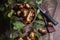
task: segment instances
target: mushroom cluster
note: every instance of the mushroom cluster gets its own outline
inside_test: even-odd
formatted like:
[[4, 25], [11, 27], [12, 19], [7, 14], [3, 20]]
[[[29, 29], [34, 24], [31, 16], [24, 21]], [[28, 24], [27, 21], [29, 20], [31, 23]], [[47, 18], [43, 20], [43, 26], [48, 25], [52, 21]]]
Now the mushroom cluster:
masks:
[[19, 16], [20, 21], [21, 21], [25, 24], [30, 24], [33, 20], [35, 16], [35, 8], [30, 5], [31, 4], [23, 3], [19, 3], [21, 4], [17, 4], [14, 8], [14, 9], [16, 13], [15, 14], [18, 18]]
[[38, 40], [35, 35], [35, 32], [31, 31], [29, 34], [29, 36], [22, 38], [21, 37], [17, 40]]

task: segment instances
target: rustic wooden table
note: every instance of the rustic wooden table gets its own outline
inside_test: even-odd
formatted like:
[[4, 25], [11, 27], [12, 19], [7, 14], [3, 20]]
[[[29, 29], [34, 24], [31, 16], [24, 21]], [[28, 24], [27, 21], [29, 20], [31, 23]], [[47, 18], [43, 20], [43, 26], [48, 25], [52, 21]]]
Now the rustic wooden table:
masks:
[[[57, 0], [44, 0], [44, 2], [48, 8], [49, 12], [49, 13], [52, 17], [58, 21], [60, 20], [58, 19], [60, 16], [58, 16], [57, 17], [57, 12], [58, 14], [59, 15], [58, 8], [57, 7], [59, 6]], [[41, 38], [44, 40], [57, 40], [57, 39], [57, 38], [56, 38], [59, 33], [59, 31], [58, 31], [51, 33], [47, 33], [46, 35]], [[57, 31], [57, 27], [54, 26], [54, 27]], [[59, 39], [58, 37], [58, 40], [59, 40]], [[57, 32], [58, 32], [58, 33], [57, 34]], [[55, 36], [55, 34], [56, 34], [56, 35]]]

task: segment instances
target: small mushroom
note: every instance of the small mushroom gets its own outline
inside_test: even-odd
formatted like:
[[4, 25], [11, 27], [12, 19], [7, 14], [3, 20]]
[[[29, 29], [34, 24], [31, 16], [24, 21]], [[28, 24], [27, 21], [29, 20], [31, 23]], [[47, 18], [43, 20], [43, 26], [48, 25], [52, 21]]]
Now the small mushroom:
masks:
[[19, 38], [18, 40], [23, 40], [23, 38]]
[[23, 8], [24, 6], [25, 5], [21, 4], [20, 3], [19, 8]]
[[31, 40], [28, 36], [27, 39], [27, 40]]
[[43, 34], [45, 34], [47, 31], [45, 29], [41, 28], [38, 30], [38, 31]]
[[20, 16], [21, 11], [19, 11], [21, 10], [17, 11], [17, 15]]
[[34, 38], [35, 37], [35, 33], [33, 32], [31, 32], [30, 35], [31, 38]]
[[28, 4], [25, 5], [27, 6], [25, 7], [30, 8], [30, 5]]
[[27, 17], [27, 21], [30, 22], [32, 21], [33, 17], [33, 13], [30, 11], [29, 15]]
[[28, 12], [28, 10], [26, 9], [24, 9], [24, 16], [27, 16]]
[[29, 35], [32, 40], [35, 40], [35, 33], [33, 32], [31, 32], [30, 35]]

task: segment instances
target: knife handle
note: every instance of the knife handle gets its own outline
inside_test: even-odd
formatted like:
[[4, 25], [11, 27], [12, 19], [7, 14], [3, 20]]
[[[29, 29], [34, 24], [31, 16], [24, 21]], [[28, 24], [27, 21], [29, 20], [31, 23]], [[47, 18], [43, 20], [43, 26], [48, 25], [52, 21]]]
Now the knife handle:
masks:
[[47, 12], [45, 13], [43, 13], [47, 19], [55, 25], [59, 24], [58, 23], [57, 21], [53, 19], [50, 15], [49, 16]]

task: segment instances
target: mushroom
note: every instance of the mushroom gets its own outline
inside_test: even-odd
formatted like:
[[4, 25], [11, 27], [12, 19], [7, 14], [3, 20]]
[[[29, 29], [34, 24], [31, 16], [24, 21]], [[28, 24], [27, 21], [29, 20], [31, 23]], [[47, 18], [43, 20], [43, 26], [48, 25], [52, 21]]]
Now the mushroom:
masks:
[[32, 40], [35, 40], [35, 33], [33, 32], [31, 32], [30, 35], [29, 35]]
[[28, 12], [27, 8], [26, 10], [25, 8], [24, 10], [23, 13], [24, 11], [24, 16], [27, 16]]
[[21, 12], [19, 9], [17, 12], [18, 17], [19, 15], [20, 17]]
[[27, 40], [31, 40], [28, 36], [27, 39]]
[[25, 5], [27, 6], [25, 7], [30, 8], [30, 5], [28, 4]]
[[34, 38], [35, 37], [35, 33], [33, 32], [31, 32], [30, 35], [31, 38]]
[[20, 4], [19, 7], [20, 8], [24, 8], [24, 4]]
[[35, 14], [35, 10], [31, 5], [24, 3], [19, 3], [21, 4], [17, 4], [18, 9], [17, 9], [16, 13], [18, 18], [21, 19], [22, 17], [22, 21], [20, 20], [22, 22], [25, 24], [30, 24], [34, 18]]
[[33, 13], [30, 11], [28, 16], [27, 17], [27, 21], [30, 23], [32, 21], [33, 17]]
[[18, 40], [23, 40], [23, 38], [19, 38]]
[[43, 34], [47, 33], [46, 32], [46, 30], [42, 28], [38, 29], [39, 32]]

